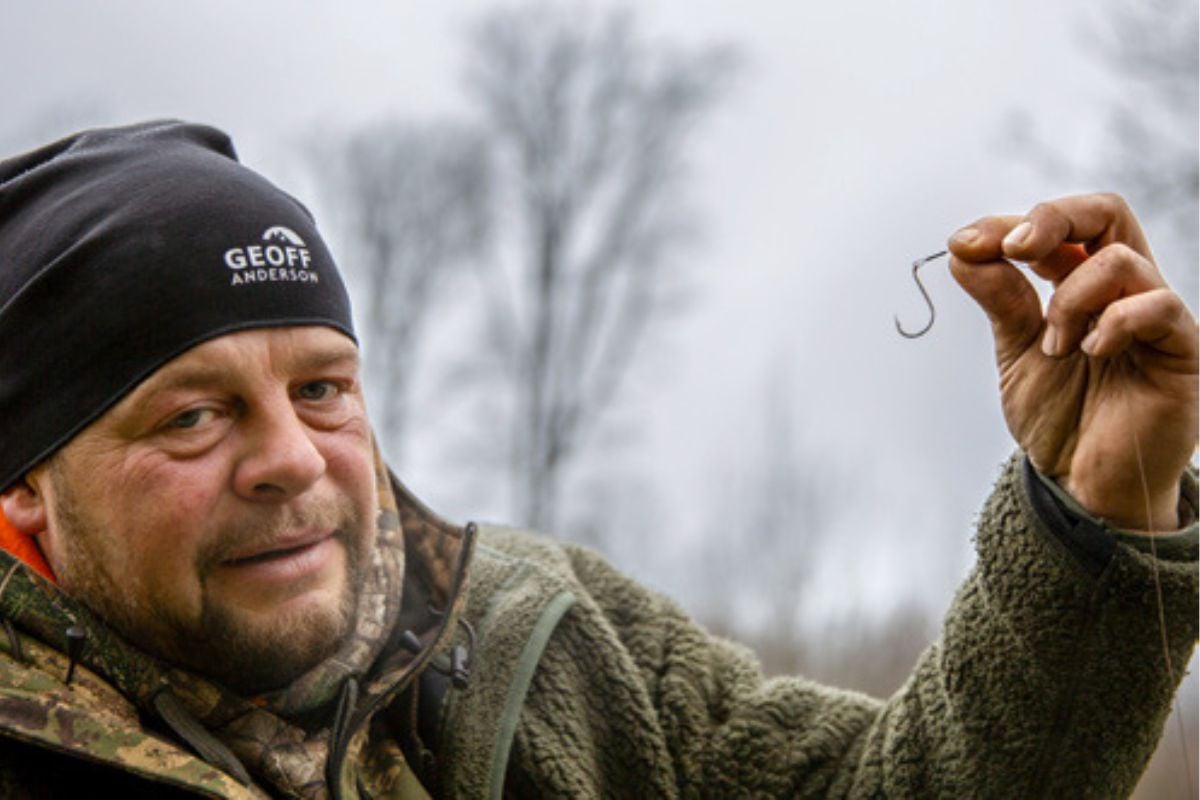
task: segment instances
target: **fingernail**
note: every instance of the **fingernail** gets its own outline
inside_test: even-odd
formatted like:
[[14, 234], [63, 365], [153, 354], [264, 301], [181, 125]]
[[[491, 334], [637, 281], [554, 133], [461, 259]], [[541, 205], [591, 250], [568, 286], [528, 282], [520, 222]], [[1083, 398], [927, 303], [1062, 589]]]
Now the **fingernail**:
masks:
[[973, 227], [968, 227], [959, 230], [951, 237], [951, 241], [956, 244], [965, 246], [969, 245], [979, 238], [979, 231]]
[[1097, 344], [1099, 340], [1099, 331], [1094, 329], [1085, 336], [1080, 345], [1081, 349], [1088, 355], [1093, 355]]
[[1003, 240], [1004, 247], [1015, 247], [1021, 245], [1031, 232], [1032, 226], [1030, 222], [1026, 221], [1020, 224], [1008, 233]]
[[1048, 325], [1043, 338], [1042, 345], [1042, 349], [1045, 355], [1053, 357], [1057, 355], [1058, 350], [1059, 336], [1057, 329], [1052, 325]]

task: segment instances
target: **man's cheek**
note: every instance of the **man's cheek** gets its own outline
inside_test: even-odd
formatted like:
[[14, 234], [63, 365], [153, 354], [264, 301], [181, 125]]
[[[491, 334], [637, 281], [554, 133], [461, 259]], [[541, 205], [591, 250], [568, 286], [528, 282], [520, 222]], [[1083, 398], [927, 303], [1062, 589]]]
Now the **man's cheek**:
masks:
[[326, 463], [327, 472], [341, 487], [344, 492], [350, 496], [374, 506], [376, 490], [376, 475], [374, 453], [368, 439], [348, 438], [335, 442], [336, 446], [325, 446], [321, 451]]
[[153, 503], [156, 507], [147, 509], [151, 513], [197, 524], [196, 516], [210, 510], [226, 485], [229, 470], [203, 459], [182, 461], [167, 459], [160, 459], [139, 466], [136, 470], [131, 471], [128, 485], [148, 503]]
[[143, 568], [131, 583], [133, 590], [132, 598], [142, 609], [141, 613], [172, 621], [176, 624], [192, 624], [201, 617], [205, 601], [205, 579], [191, 559], [182, 559], [181, 555], [160, 551], [152, 562], [142, 564]]

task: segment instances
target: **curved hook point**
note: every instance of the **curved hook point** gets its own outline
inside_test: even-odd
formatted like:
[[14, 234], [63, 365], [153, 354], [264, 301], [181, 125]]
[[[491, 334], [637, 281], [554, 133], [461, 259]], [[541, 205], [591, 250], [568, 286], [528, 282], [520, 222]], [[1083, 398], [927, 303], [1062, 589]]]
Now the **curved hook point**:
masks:
[[919, 277], [918, 270], [924, 264], [941, 257], [947, 255], [947, 251], [943, 250], [914, 261], [912, 265], [912, 277], [917, 286], [929, 309], [930, 317], [925, 326], [913, 333], [905, 330], [896, 316], [895, 323], [897, 331], [906, 338], [913, 339], [921, 337], [931, 329], [936, 318], [936, 310], [930, 297]]

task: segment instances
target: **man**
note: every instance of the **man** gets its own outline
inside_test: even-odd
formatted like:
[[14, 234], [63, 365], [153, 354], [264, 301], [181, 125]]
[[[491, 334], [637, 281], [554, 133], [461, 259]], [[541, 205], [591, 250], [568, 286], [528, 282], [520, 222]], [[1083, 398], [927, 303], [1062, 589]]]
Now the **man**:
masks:
[[[0, 574], [0, 785], [8, 795], [190, 796], [245, 797], [596, 796], [1107, 797], [1128, 793], [1153, 749], [1197, 633], [1196, 481], [1186, 468], [1197, 437], [1197, 324], [1165, 284], [1131, 212], [1113, 196], [1075, 197], [1041, 205], [1024, 217], [986, 217], [951, 238], [953, 273], [993, 321], [1005, 414], [1023, 452], [1008, 464], [978, 524], [979, 562], [905, 688], [885, 702], [792, 679], [764, 681], [745, 650], [705, 634], [669, 602], [616, 573], [594, 554], [522, 532], [447, 525], [410, 496], [378, 459], [364, 406], [349, 305], [333, 262], [304, 208], [237, 162], [228, 138], [211, 128], [166, 122], [82, 133], [0, 165], [0, 426], [0, 507], [7, 521]], [[1033, 288], [1008, 259], [1022, 260], [1057, 287], [1044, 316]]]

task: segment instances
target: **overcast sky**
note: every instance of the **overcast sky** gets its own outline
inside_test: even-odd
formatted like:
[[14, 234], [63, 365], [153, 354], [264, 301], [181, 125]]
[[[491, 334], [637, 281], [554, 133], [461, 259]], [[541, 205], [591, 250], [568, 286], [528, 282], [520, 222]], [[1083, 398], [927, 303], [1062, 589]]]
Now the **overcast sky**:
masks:
[[[705, 216], [705, 236], [688, 254], [695, 288], [688, 313], [662, 329], [625, 395], [617, 419], [634, 427], [642, 444], [614, 449], [613, 455], [653, 497], [630, 505], [663, 525], [656, 558], [689, 544], [710, 522], [712, 496], [730, 465], [755, 460], [769, 371], [790, 384], [799, 435], [832, 472], [854, 476], [845, 542], [823, 575], [830, 607], [916, 596], [942, 606], [969, 563], [971, 523], [1011, 445], [999, 413], [987, 325], [940, 266], [928, 271], [940, 318], [929, 337], [911, 343], [894, 334], [893, 313], [919, 325], [925, 310], [908, 277], [911, 260], [939, 249], [957, 227], [987, 212], [1021, 212], [1039, 200], [1086, 188], [1051, 181], [1003, 150], [1003, 127], [1014, 111], [1026, 111], [1058, 148], [1086, 151], [1113, 91], [1097, 62], [1083, 55], [1095, 3], [1012, 0], [1005, 2], [738, 2], [650, 0], [636, 4], [648, 34], [681, 45], [728, 41], [742, 49], [746, 65], [725, 104], [696, 132], [691, 195]], [[4, 98], [0, 143], [9, 152], [74, 127], [169, 115], [216, 124], [232, 133], [245, 161], [304, 195], [307, 180], [289, 146], [315, 131], [347, 129], [371, 119], [459, 114], [464, 106], [459, 85], [462, 28], [485, 3], [149, 2], [0, 1], [0, 97]], [[429, 420], [410, 457], [406, 480], [456, 519], [494, 512], [463, 501], [439, 466], [436, 420]], [[674, 593], [688, 594], [684, 577], [660, 569], [647, 578]]]

